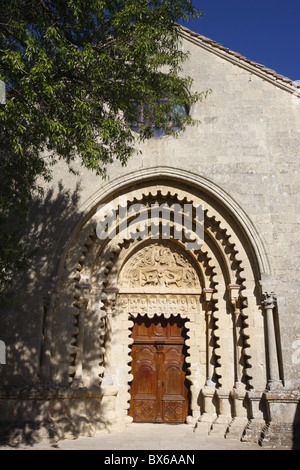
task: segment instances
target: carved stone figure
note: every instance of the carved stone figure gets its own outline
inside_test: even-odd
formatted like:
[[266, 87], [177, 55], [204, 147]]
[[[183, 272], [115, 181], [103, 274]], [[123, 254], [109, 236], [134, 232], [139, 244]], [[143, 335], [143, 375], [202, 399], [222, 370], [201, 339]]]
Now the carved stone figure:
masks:
[[159, 243], [154, 243], [142, 249], [132, 256], [125, 269], [122, 275], [121, 284], [124, 287], [138, 288], [143, 287], [147, 288], [160, 286], [167, 288], [171, 288], [175, 287], [181, 289], [195, 288], [200, 286], [198, 277], [195, 269], [179, 251]]

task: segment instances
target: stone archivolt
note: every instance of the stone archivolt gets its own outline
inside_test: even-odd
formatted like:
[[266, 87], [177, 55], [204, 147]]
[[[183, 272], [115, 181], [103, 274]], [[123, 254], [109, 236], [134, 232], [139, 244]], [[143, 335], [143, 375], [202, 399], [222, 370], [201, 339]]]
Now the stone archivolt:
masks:
[[[205, 232], [204, 243], [201, 249], [188, 251], [185, 247], [185, 239], [177, 240], [171, 232], [170, 240], [130, 239], [126, 230], [118, 226], [118, 236], [111, 240], [99, 240], [95, 234], [96, 219], [92, 217], [83, 225], [69, 250], [61, 283], [65, 304], [69, 294], [70, 334], [68, 374], [70, 387], [101, 385], [104, 392], [102, 411], [108, 426], [119, 426], [130, 421], [127, 415], [131, 377], [130, 356], [132, 318], [138, 315], [162, 315], [166, 317], [178, 315], [188, 319], [187, 326], [190, 335], [186, 343], [189, 353], [189, 380], [191, 384], [191, 397], [192, 420], [208, 423], [208, 428], [220, 432], [231, 430], [232, 435], [241, 432], [240, 422], [245, 427], [251, 415], [251, 406], [245, 405], [247, 393], [252, 391], [261, 396], [267, 379], [266, 366], [263, 355], [257, 351], [264, 351], [264, 325], [259, 298], [257, 294], [257, 284], [260, 279], [259, 269], [248, 242], [236, 221], [207, 197], [169, 184], [153, 185], [149, 183], [131, 192], [125, 192], [128, 203], [140, 202], [146, 207], [155, 202], [171, 204], [180, 203], [203, 204], [205, 217]], [[111, 201], [115, 206], [117, 221], [119, 193]], [[234, 414], [230, 411], [232, 399], [234, 404]], [[210, 418], [205, 421], [201, 419], [202, 415]], [[159, 226], [160, 219], [153, 221]], [[58, 300], [57, 312], [61, 311]], [[234, 300], [231, 292], [237, 293]], [[109, 411], [105, 408], [109, 401]]]

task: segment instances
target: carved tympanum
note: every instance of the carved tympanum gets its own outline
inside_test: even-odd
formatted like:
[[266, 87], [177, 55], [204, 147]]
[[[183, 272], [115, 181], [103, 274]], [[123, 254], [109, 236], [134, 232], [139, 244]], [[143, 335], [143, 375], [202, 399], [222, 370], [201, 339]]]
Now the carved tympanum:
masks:
[[196, 271], [190, 263], [180, 252], [173, 248], [158, 243], [147, 246], [133, 255], [127, 264], [122, 274], [121, 284], [123, 287], [138, 288], [156, 287], [173, 288], [193, 288], [201, 286]]

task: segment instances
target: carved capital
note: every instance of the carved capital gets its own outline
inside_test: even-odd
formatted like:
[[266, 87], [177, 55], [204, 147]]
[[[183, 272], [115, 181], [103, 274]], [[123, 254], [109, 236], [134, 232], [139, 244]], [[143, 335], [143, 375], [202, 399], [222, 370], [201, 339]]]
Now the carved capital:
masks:
[[103, 289], [103, 293], [104, 292], [108, 294], [118, 294], [119, 292], [119, 288], [117, 287], [106, 287]]
[[102, 299], [106, 307], [110, 307], [110, 309], [114, 309], [119, 291], [118, 287], [107, 287], [103, 289], [103, 293], [104, 295]]
[[78, 283], [78, 288], [83, 292], [89, 291], [91, 288], [91, 284], [88, 282], [82, 282]]
[[77, 315], [81, 312], [85, 310], [86, 310], [88, 303], [88, 298], [84, 297], [80, 295], [78, 295], [77, 297], [76, 295], [76, 300], [73, 304], [76, 309], [78, 309]]
[[203, 292], [205, 302], [210, 303], [212, 301], [212, 297], [214, 292], [214, 289], [210, 288], [204, 288], [202, 292]]
[[241, 286], [237, 284], [229, 284], [227, 287], [230, 296], [230, 300], [235, 310], [235, 313], [240, 313], [239, 304], [240, 290]]
[[262, 303], [263, 304], [265, 309], [274, 309], [275, 306], [277, 302], [277, 298], [275, 294], [272, 292], [270, 293], [266, 292], [263, 294], [263, 298]]

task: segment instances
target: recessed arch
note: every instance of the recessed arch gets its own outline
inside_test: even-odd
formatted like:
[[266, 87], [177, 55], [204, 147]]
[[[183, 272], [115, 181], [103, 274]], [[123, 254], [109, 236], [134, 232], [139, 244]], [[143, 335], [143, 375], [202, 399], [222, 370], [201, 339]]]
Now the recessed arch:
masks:
[[[257, 288], [262, 277], [270, 272], [264, 247], [253, 225], [235, 202], [218, 187], [197, 175], [178, 170], [163, 168], [157, 175], [155, 170], [147, 170], [116, 180], [96, 193], [83, 210], [86, 214], [78, 225], [64, 250], [59, 272], [59, 297], [54, 314], [55, 323], [69, 333], [69, 343], [66, 349], [65, 373], [70, 387], [87, 386], [101, 386], [102, 382], [115, 384], [117, 389], [115, 399], [116, 413], [125, 423], [130, 399], [129, 386], [131, 377], [130, 354], [130, 335], [131, 319], [139, 315], [163, 315], [167, 318], [178, 315], [186, 319], [189, 335], [187, 342], [189, 357], [189, 380], [191, 384], [191, 409], [194, 417], [201, 412], [199, 408], [199, 395], [206, 383], [214, 383], [215, 390], [230, 390], [238, 382], [245, 392], [264, 388], [266, 378], [265, 363], [253, 374], [252, 369], [259, 356], [253, 344], [258, 344], [264, 349], [264, 326]], [[185, 225], [187, 219], [171, 220], [170, 238], [165, 239], [162, 229], [160, 213], [145, 221], [146, 238], [132, 237], [123, 218], [137, 225], [130, 208], [142, 205], [144, 214], [148, 214], [152, 204], [166, 204], [168, 208], [187, 204], [191, 206], [189, 228]], [[130, 272], [138, 262], [140, 254], [151, 255], [151, 249], [158, 250], [158, 257], [168, 253], [170, 266], [165, 265], [167, 278], [162, 270], [144, 276], [138, 290], [132, 280], [126, 284], [130, 279]], [[186, 235], [196, 225], [197, 209], [203, 207], [204, 233], [202, 246], [188, 247]], [[114, 222], [106, 238], [100, 239], [97, 232], [97, 224], [100, 220], [98, 208], [105, 204], [109, 206]], [[152, 239], [151, 221], [159, 230], [158, 238]], [[180, 264], [184, 259], [190, 270], [188, 274]], [[189, 290], [188, 283], [190, 279], [199, 281]], [[68, 312], [63, 324], [61, 311]], [[53, 363], [57, 349], [53, 344]], [[176, 236], [178, 232], [183, 234], [181, 239]], [[178, 265], [173, 260], [177, 257]]]
[[[176, 188], [184, 187], [184, 191], [196, 198], [200, 190], [202, 198], [214, 202], [214, 206], [219, 208], [233, 219], [248, 241], [248, 246], [252, 253], [252, 259], [259, 276], [270, 276], [272, 273], [266, 250], [258, 231], [246, 213], [232, 197], [220, 187], [208, 179], [200, 175], [182, 169], [169, 167], [156, 167], [136, 171], [119, 177], [102, 185], [83, 205], [79, 207], [79, 213], [82, 214], [81, 220], [74, 226], [68, 226], [64, 229], [66, 234], [71, 234], [71, 236], [63, 235], [60, 238], [66, 242], [62, 242], [60, 257], [60, 262], [58, 266], [57, 279], [60, 279], [64, 269], [65, 259], [71, 247], [75, 243], [79, 233], [84, 229], [87, 223], [96, 212], [99, 205], [112, 200], [123, 194], [132, 194], [132, 188], [135, 188], [135, 196], [137, 201], [141, 201], [143, 197], [144, 191], [148, 186], [166, 183], [165, 187]], [[213, 215], [208, 212], [208, 216]]]

